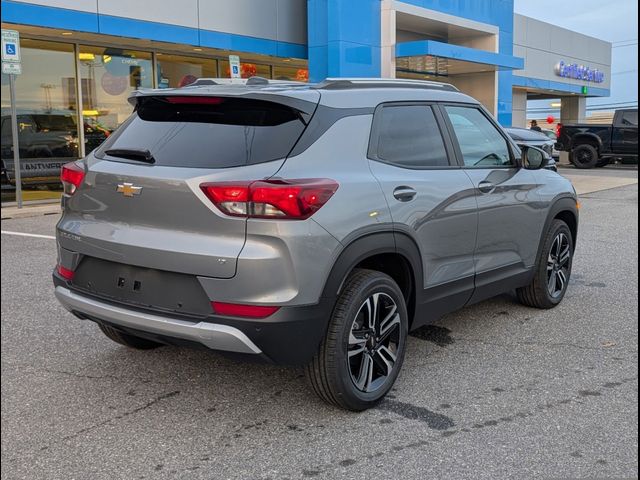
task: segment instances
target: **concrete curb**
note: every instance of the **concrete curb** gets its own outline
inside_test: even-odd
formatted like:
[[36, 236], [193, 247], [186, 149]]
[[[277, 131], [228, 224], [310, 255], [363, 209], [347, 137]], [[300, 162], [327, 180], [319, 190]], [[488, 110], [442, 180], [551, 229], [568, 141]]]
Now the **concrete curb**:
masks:
[[1, 220], [10, 219], [14, 219], [34, 217], [48, 215], [61, 214], [61, 209], [60, 205], [57, 201], [56, 203], [39, 205], [26, 206], [20, 209], [16, 207], [1, 207]]

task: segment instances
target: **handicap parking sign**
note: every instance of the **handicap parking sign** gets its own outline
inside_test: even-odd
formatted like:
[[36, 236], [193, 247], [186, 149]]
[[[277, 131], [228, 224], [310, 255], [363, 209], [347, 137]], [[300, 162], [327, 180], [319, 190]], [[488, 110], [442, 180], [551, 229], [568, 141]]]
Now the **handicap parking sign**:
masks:
[[235, 55], [229, 55], [230, 73], [231, 78], [241, 78], [240, 67], [240, 60], [239, 56]]
[[19, 33], [13, 30], [4, 30], [3, 28], [2, 33], [2, 50], [1, 50], [3, 62], [11, 62], [20, 63], [20, 58]]

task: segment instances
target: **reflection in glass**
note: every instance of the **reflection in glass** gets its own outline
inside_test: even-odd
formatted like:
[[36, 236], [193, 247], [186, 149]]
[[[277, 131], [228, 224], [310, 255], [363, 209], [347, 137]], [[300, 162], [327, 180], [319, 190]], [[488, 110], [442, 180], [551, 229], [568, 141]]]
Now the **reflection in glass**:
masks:
[[[253, 76], [258, 76], [269, 79], [272, 78], [270, 65], [259, 64], [250, 62], [241, 62], [240, 66], [241, 72], [241, 78], [249, 78]], [[230, 78], [230, 68], [228, 60], [220, 60], [220, 76], [223, 78]]]
[[308, 70], [306, 66], [287, 66], [273, 65], [273, 78], [276, 80], [290, 80], [295, 81], [308, 82]]
[[85, 137], [86, 146], [85, 150], [87, 154], [94, 149], [131, 114], [132, 108], [128, 101], [129, 95], [135, 90], [141, 88], [152, 88], [153, 84], [151, 53], [107, 47], [80, 46], [79, 57], [82, 97], [83, 114], [85, 123], [85, 130], [89, 130]]
[[[73, 45], [29, 39], [21, 39], [22, 74], [16, 77], [16, 101], [20, 163], [24, 201], [49, 199], [59, 197], [61, 190], [59, 179], [60, 166], [79, 157], [75, 71]], [[2, 75], [1, 157], [2, 161], [2, 201], [15, 201], [15, 168], [13, 160], [10, 108], [9, 77]]]
[[158, 88], [172, 88], [181, 87], [189, 84], [199, 78], [213, 78], [217, 77], [217, 61], [210, 59], [191, 57], [161, 53], [156, 53], [157, 77], [157, 82]]

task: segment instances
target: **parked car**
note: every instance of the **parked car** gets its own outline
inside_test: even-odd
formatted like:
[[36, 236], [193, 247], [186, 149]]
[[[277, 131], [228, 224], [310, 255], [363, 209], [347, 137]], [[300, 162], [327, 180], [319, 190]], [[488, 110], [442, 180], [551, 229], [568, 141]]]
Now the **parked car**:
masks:
[[556, 149], [569, 152], [570, 161], [578, 168], [583, 169], [604, 166], [614, 159], [618, 158], [625, 162], [638, 162], [638, 113], [637, 109], [622, 109], [615, 112], [612, 125], [604, 124], [572, 124], [560, 125]]
[[[21, 175], [22, 183], [28, 185], [60, 185], [60, 168], [71, 160], [79, 156], [76, 115], [64, 112], [54, 112], [52, 113], [22, 113], [17, 116], [17, 120], [19, 132], [19, 148]], [[11, 125], [11, 116], [3, 115], [1, 119], [1, 144], [2, 186], [12, 188], [15, 184], [15, 168], [13, 158], [13, 149]], [[95, 148], [109, 136], [103, 131], [85, 124], [85, 143], [87, 150]]]
[[557, 135], [555, 131], [546, 129], [542, 129], [542, 133], [546, 135], [553, 143], [552, 150], [552, 155], [553, 159], [557, 162], [558, 161], [560, 156], [560, 152], [555, 148], [555, 145], [557, 141]]
[[78, 318], [96, 322], [107, 338], [132, 348], [147, 349], [165, 344], [193, 345], [277, 363], [303, 365], [314, 391], [327, 402], [352, 411], [373, 407], [392, 387], [402, 366], [409, 332], [459, 308], [514, 289], [523, 305], [548, 309], [560, 304], [568, 287], [578, 224], [578, 203], [570, 181], [542, 168], [546, 155], [538, 147], [518, 147], [478, 102], [447, 84], [406, 80], [370, 79], [336, 79], [317, 84], [278, 83], [254, 78], [242, 85], [226, 83], [134, 92], [130, 100], [136, 112], [91, 155], [63, 167], [63, 214], [57, 226], [58, 262], [53, 274], [56, 298]]
[[553, 155], [555, 141], [550, 139], [546, 134], [529, 129], [513, 127], [504, 128], [509, 135], [515, 142], [518, 146], [533, 146], [542, 149], [547, 154], [548, 158], [544, 168], [557, 172], [557, 167], [555, 159]]

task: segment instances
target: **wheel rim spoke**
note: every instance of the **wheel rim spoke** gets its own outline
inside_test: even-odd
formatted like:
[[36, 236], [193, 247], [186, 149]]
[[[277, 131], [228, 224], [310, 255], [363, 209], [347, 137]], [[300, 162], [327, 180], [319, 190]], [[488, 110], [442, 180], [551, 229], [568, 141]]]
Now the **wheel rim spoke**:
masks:
[[356, 381], [356, 386], [360, 389], [366, 392], [369, 388], [371, 384], [373, 373], [373, 361], [372, 357], [368, 354], [364, 354], [361, 361], [360, 366], [358, 377]]
[[555, 294], [556, 290], [556, 282], [557, 278], [556, 274], [552, 274], [549, 283], [549, 287], [548, 289], [551, 295]]
[[354, 356], [362, 353], [365, 352], [365, 346], [364, 344], [361, 346], [359, 346], [355, 348], [348, 351], [348, 357], [350, 358]]
[[559, 259], [562, 242], [563, 235], [561, 234], [556, 237], [556, 238], [554, 242], [555, 258], [557, 260]]
[[390, 349], [385, 346], [380, 346], [376, 351], [376, 355], [379, 360], [381, 360], [386, 370], [386, 376], [390, 375], [392, 371], [396, 361], [396, 356]]
[[558, 262], [559, 263], [561, 267], [562, 266], [566, 265], [569, 260], [571, 256], [570, 248], [568, 244], [567, 243], [564, 249], [560, 254], [560, 256]]
[[400, 323], [400, 317], [397, 311], [397, 306], [394, 304], [390, 311], [380, 323], [378, 333], [380, 337], [384, 336], [388, 332], [396, 325]]
[[550, 295], [555, 298], [560, 297], [568, 285], [568, 278], [570, 270], [571, 250], [569, 239], [565, 233], [559, 233], [555, 238], [551, 246], [547, 262], [547, 270], [548, 290]]
[[350, 371], [351, 379], [356, 388], [364, 392], [372, 392], [382, 387], [395, 368], [397, 355], [403, 341], [400, 334], [401, 318], [396, 301], [388, 294], [380, 292], [371, 294], [362, 304], [353, 321], [347, 343], [346, 360]]
[[[349, 338], [349, 344], [350, 346], [355, 345], [363, 345], [367, 342], [366, 338], [364, 338], [364, 332], [351, 330]], [[363, 337], [361, 338], [355, 336], [355, 334], [362, 335], [363, 335]]]
[[367, 308], [367, 321], [369, 329], [375, 329], [376, 322], [377, 318], [380, 295], [381, 294], [377, 293], [369, 297], [366, 302]]
[[563, 270], [559, 270], [557, 273], [557, 284], [559, 284], [559, 286], [558, 291], [562, 291], [564, 289], [566, 282], [566, 278], [565, 274]]

